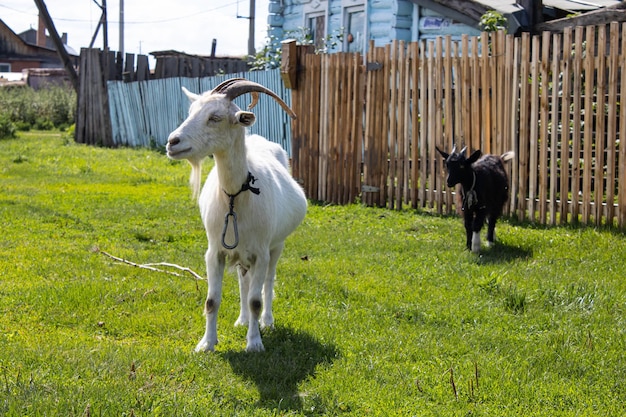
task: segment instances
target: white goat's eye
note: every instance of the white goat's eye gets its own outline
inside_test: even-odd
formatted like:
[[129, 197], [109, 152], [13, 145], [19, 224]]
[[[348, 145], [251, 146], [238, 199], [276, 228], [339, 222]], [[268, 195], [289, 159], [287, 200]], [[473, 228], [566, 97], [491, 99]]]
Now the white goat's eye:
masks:
[[219, 122], [223, 119], [220, 116], [216, 115], [211, 115], [208, 120], [208, 122], [212, 122], [214, 123]]

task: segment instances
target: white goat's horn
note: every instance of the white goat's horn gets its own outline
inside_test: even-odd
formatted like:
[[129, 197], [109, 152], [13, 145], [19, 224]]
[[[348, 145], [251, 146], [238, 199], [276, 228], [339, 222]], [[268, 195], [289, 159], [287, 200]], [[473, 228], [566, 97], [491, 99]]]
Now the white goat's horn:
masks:
[[212, 91], [214, 93], [223, 93], [222, 89], [223, 90], [225, 89], [234, 83], [241, 81], [246, 81], [246, 79], [244, 78], [233, 78], [226, 80], [221, 83], [215, 87]]
[[[233, 78], [222, 83], [212, 90], [212, 93], [218, 93], [223, 94], [231, 101], [240, 96], [247, 93], [258, 93], [259, 92], [264, 93], [274, 98], [281, 107], [294, 119], [296, 119], [296, 115], [283, 100], [274, 93], [274, 92], [259, 84], [242, 78]], [[253, 94], [253, 100], [252, 107], [256, 104], [256, 100]]]
[[256, 92], [251, 92], [252, 100], [250, 104], [248, 106], [248, 110], [249, 110], [255, 107], [258, 102], [259, 98], [259, 94]]

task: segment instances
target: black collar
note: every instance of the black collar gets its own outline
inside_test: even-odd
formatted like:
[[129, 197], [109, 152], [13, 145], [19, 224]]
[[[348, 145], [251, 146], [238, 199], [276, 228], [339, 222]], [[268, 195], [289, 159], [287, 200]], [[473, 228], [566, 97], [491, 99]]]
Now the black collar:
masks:
[[[236, 194], [230, 194], [223, 190], [229, 198], [229, 212], [225, 215], [224, 226], [222, 236], [222, 244], [225, 249], [233, 249], [237, 247], [239, 242], [237, 219], [237, 215], [234, 211], [234, 206], [235, 198], [241, 193], [245, 191], [250, 191], [254, 194], [259, 195], [261, 189], [251, 186], [257, 179], [249, 172], [246, 182], [242, 184], [241, 188]], [[233, 245], [226, 243], [226, 235], [229, 223], [232, 217], [234, 240]]]
[[474, 207], [478, 203], [478, 199], [477, 194], [475, 190], [476, 180], [476, 173], [472, 169], [473, 179], [472, 184], [469, 190], [465, 190], [465, 186], [462, 185], [461, 189], [462, 191], [463, 208], [467, 208], [470, 209]]
[[234, 203], [234, 198], [244, 191], [248, 191], [248, 190], [257, 195], [261, 194], [260, 193], [260, 189], [258, 188], [253, 187], [249, 184], [254, 184], [256, 180], [256, 179], [249, 171], [248, 174], [246, 182], [242, 184], [241, 188], [238, 192], [234, 194], [231, 194], [227, 193], [224, 189], [224, 191], [230, 198], [231, 204], [231, 208]]

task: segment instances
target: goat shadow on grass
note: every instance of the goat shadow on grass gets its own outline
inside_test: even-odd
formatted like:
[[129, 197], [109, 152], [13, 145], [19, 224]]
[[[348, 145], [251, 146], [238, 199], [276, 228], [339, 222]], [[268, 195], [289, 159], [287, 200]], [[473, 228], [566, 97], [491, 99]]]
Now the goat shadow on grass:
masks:
[[491, 248], [485, 249], [481, 249], [480, 255], [476, 262], [479, 264], [486, 264], [505, 263], [513, 261], [517, 259], [527, 259], [532, 257], [533, 253], [531, 249], [511, 245], [501, 242], [496, 242]]
[[337, 349], [331, 345], [322, 344], [310, 335], [303, 332], [295, 331], [291, 329], [278, 326], [274, 329], [264, 331], [263, 340], [265, 351], [257, 353], [250, 353], [243, 351], [231, 351], [225, 352], [221, 355], [230, 362], [232, 370], [237, 374], [254, 382], [258, 389], [260, 394], [259, 406], [272, 409], [299, 411], [303, 409], [302, 397], [298, 391], [298, 385], [306, 379], [315, 375], [316, 369], [319, 365], [330, 365], [339, 355]]

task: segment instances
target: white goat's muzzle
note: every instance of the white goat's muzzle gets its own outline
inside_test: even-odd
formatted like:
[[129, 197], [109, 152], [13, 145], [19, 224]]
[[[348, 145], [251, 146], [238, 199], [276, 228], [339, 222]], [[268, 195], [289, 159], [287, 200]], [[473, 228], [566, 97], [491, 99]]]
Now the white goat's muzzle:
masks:
[[174, 159], [181, 159], [185, 158], [185, 154], [187, 154], [192, 148], [188, 146], [181, 142], [180, 138], [176, 136], [170, 136], [167, 143], [166, 147], [167, 157]]

